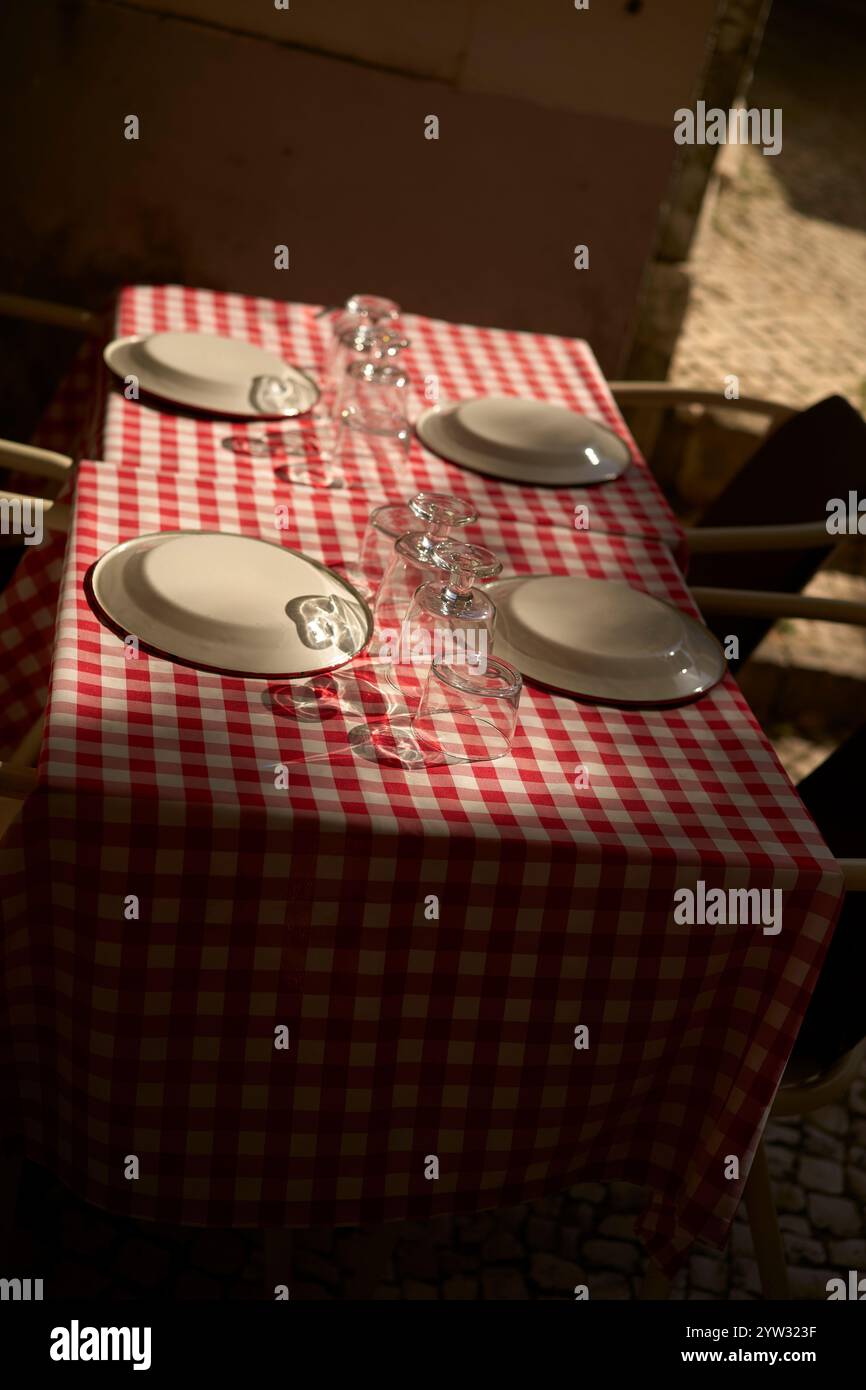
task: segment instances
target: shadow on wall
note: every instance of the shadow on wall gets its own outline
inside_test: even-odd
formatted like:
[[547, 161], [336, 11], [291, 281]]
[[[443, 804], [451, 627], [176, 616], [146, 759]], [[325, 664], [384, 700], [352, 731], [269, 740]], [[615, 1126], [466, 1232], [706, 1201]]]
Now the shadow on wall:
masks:
[[[3, 20], [17, 65], [4, 93], [19, 136], [11, 147], [7, 175], [16, 188], [15, 206], [7, 212], [0, 274], [7, 288], [100, 304], [121, 283], [136, 279], [196, 283], [285, 298], [329, 303], [357, 287], [385, 291], [421, 311], [457, 319], [588, 335], [610, 372], [621, 357], [675, 149], [670, 123], [563, 109], [397, 73], [122, 6], [44, 0], [42, 7], [18, 7]], [[694, 86], [704, 31], [692, 20], [696, 53], [677, 58], [684, 100]], [[625, 4], [616, 10], [623, 36], [649, 21]], [[274, 246], [289, 247], [289, 271], [274, 269]], [[589, 270], [575, 270], [576, 244], [590, 246]], [[124, 117], [138, 116], [138, 140], [124, 139]], [[515, 69], [515, 54], [502, 38], [499, 65]], [[439, 119], [439, 139], [424, 138], [429, 114]], [[575, 34], [595, 18], [574, 12]], [[606, 52], [598, 60], [613, 65], [618, 53]], [[711, 12], [715, 0], [702, 0], [697, 10]], [[574, 52], [586, 67], [586, 42]]]
[[827, 0], [817, 7], [812, 0], [774, 0], [748, 105], [782, 110], [783, 134], [782, 154], [767, 161], [793, 208], [807, 216], [866, 231], [866, 103], [864, 79], [866, 68], [866, 10], [860, 0]]

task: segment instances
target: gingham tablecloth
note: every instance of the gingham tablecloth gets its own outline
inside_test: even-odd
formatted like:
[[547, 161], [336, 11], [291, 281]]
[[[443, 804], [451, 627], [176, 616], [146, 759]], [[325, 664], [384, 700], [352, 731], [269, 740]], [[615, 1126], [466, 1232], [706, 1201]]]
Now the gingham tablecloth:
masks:
[[[684, 559], [681, 529], [639, 455], [587, 343], [552, 336], [464, 326], [407, 314], [403, 321], [412, 346], [408, 356], [417, 410], [434, 394], [444, 401], [489, 392], [530, 396], [570, 406], [614, 428], [631, 446], [634, 464], [617, 482], [593, 489], [523, 488], [486, 479], [445, 463], [414, 441], [408, 466], [397, 475], [388, 465], [373, 471], [347, 466], [348, 490], [363, 492], [368, 512], [379, 500], [404, 498], [420, 489], [460, 492], [486, 514], [573, 529], [576, 503], [589, 507], [589, 526], [598, 531], [659, 536]], [[85, 453], [128, 467], [147, 467], [248, 482], [266, 481], [290, 458], [279, 445], [310, 436], [279, 422], [240, 424], [176, 412], [155, 403], [129, 399], [118, 386], [106, 393], [107, 376], [91, 343], [60, 391], [36, 442], [77, 455]], [[115, 323], [117, 336], [168, 330], [216, 332], [246, 339], [321, 373], [330, 332], [329, 321], [318, 317], [318, 307], [174, 286], [134, 286], [120, 292]], [[0, 596], [0, 696], [4, 711], [0, 753], [11, 751], [41, 712], [47, 687], [63, 540], [56, 538], [25, 554], [13, 584]], [[270, 452], [265, 458], [243, 451], [253, 442], [266, 441]]]
[[[840, 875], [731, 679], [697, 704], [666, 712], [616, 712], [526, 688], [513, 755], [497, 762], [408, 772], [378, 763], [350, 739], [351, 719], [293, 720], [274, 707], [275, 683], [218, 677], [142, 654], [136, 661], [90, 611], [83, 584], [90, 565], [114, 542], [163, 527], [224, 528], [283, 542], [333, 564], [354, 554], [366, 514], [363, 497], [85, 463], [79, 473], [75, 526], [63, 583], [40, 784], [3, 856], [12, 909], [4, 934], [5, 1000], [19, 1091], [7, 1100], [29, 1152], [94, 1203], [146, 1218], [219, 1225], [347, 1225], [514, 1203], [588, 1178], [637, 1180], [655, 1191], [642, 1231], [669, 1268], [695, 1237], [722, 1240], [742, 1186], [724, 1177], [731, 1154], [745, 1172], [804, 1010], [840, 899]], [[483, 516], [475, 536], [508, 555], [509, 567], [623, 580], [691, 609], [680, 573], [662, 542], [514, 522]], [[704, 880], [713, 887], [782, 887], [785, 925], [777, 938], [754, 927], [682, 927], [673, 921], [674, 890]], [[288, 768], [287, 789], [276, 789], [275, 766]], [[577, 1027], [588, 1027], [588, 1048], [575, 1049]], [[285, 1027], [289, 1047], [275, 1048], [275, 1030]], [[130, 1155], [138, 1159], [138, 1178], [124, 1176]], [[275, 525], [288, 500], [289, 528]]]
[[[361, 487], [372, 500], [404, 496], [414, 490], [456, 491], [472, 500], [481, 511], [513, 519], [574, 527], [575, 503], [589, 505], [591, 527], [600, 531], [658, 536], [673, 547], [681, 545], [682, 530], [636, 449], [589, 347], [585, 342], [546, 335], [473, 327], [406, 314], [401, 319], [412, 346], [405, 356], [418, 410], [432, 393], [443, 401], [487, 394], [527, 396], [568, 406], [611, 427], [630, 444], [634, 465], [615, 483], [588, 489], [533, 488], [498, 482], [446, 463], [414, 441], [408, 471], [347, 469], [348, 487]], [[321, 373], [330, 332], [329, 320], [317, 317], [318, 307], [168, 286], [125, 290], [120, 297], [117, 323], [119, 336], [170, 330], [202, 331], [243, 338]], [[211, 419], [195, 419], [142, 405], [115, 391], [108, 400], [102, 456], [110, 461], [230, 477], [232, 473], [227, 438], [241, 443], [252, 436], [294, 435], [279, 424], [231, 426]], [[276, 450], [271, 461], [239, 459], [239, 476], [263, 477], [286, 458]]]

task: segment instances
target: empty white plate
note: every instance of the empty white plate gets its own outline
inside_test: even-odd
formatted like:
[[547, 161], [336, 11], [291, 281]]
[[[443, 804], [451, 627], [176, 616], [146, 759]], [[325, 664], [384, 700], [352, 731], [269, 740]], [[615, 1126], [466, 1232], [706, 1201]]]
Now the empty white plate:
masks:
[[164, 656], [228, 673], [264, 677], [288, 677], [329, 671], [347, 662], [365, 646], [372, 630], [372, 614], [359, 593], [340, 576], [300, 553], [266, 541], [231, 533], [176, 531], [144, 535], [116, 546], [98, 559], [91, 576], [93, 594], [99, 606], [115, 626]]
[[722, 678], [727, 668], [723, 650], [715, 637], [703, 625], [671, 605], [623, 583], [564, 576], [529, 576], [498, 581], [486, 587], [498, 608], [494, 636], [494, 653], [513, 664], [525, 677], [562, 692], [598, 701], [633, 706], [658, 706], [682, 703], [706, 692]]
[[452, 463], [510, 481], [563, 486], [587, 485], [614, 480], [628, 468], [632, 458], [626, 444], [613, 431], [563, 406], [513, 397], [489, 396], [428, 409], [416, 420], [416, 433], [425, 446]]
[[[104, 359], [109, 369], [121, 378], [136, 377], [141, 390], [170, 402], [210, 412], [250, 418], [279, 418], [298, 415], [312, 408], [319, 396], [318, 388], [307, 374], [283, 361], [278, 355], [240, 340], [202, 333], [164, 332], [113, 340], [104, 350]], [[262, 401], [262, 379], [277, 379], [286, 387], [277, 407], [270, 398]]]

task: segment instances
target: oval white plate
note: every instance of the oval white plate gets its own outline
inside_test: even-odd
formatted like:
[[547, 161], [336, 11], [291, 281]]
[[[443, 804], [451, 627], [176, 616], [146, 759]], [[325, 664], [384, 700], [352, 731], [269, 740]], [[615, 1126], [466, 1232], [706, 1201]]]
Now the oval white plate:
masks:
[[431, 408], [421, 414], [414, 427], [422, 444], [452, 463], [510, 481], [563, 486], [581, 486], [610, 481], [620, 476], [631, 464], [631, 454], [625, 442], [611, 430], [563, 406], [513, 397], [489, 396]]
[[[209, 334], [172, 332], [116, 339], [104, 349], [104, 361], [111, 371], [123, 379], [134, 375], [142, 390], [167, 401], [201, 410], [245, 418], [280, 418], [302, 414], [310, 409], [319, 398], [318, 388], [307, 374], [285, 362], [276, 354], [243, 341]], [[261, 377], [275, 377], [291, 384], [292, 392], [287, 408], [273, 414], [256, 407], [253, 401], [256, 380]]]
[[112, 624], [162, 655], [228, 673], [262, 677], [286, 677], [330, 671], [351, 659], [366, 645], [372, 630], [372, 614], [360, 594], [340, 576], [300, 553], [260, 539], [230, 533], [179, 531], [144, 535], [116, 546], [100, 557], [91, 574], [93, 596]]
[[497, 607], [493, 650], [528, 678], [555, 690], [593, 700], [632, 706], [661, 706], [686, 702], [709, 690], [724, 676], [727, 666], [722, 648], [715, 637], [701, 623], [667, 603], [623, 583], [564, 576], [528, 576], [498, 581], [486, 587]]

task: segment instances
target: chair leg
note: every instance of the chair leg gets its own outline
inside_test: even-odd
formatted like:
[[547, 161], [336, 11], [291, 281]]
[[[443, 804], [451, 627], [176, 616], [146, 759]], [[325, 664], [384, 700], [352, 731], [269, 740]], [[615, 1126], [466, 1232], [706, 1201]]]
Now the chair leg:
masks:
[[745, 1188], [744, 1195], [756, 1257], [760, 1273], [763, 1296], [767, 1299], [790, 1299], [790, 1293], [784, 1248], [777, 1221], [772, 1188], [764, 1143], [760, 1140]]
[[644, 1279], [638, 1296], [641, 1301], [649, 1300], [662, 1301], [669, 1299], [671, 1288], [671, 1281], [662, 1271], [654, 1260], [650, 1259], [647, 1263]]

